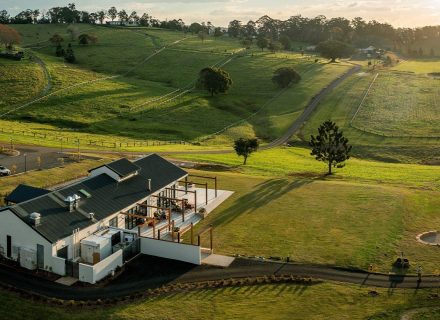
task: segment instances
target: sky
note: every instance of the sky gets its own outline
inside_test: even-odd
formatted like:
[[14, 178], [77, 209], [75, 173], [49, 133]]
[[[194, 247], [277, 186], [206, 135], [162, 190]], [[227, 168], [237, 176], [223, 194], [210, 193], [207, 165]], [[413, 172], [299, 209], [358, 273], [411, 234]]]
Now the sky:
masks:
[[228, 22], [235, 19], [245, 22], [249, 20], [255, 20], [266, 14], [273, 18], [286, 19], [290, 16], [300, 14], [307, 17], [313, 17], [322, 14], [329, 18], [342, 16], [348, 18], [360, 16], [368, 20], [374, 19], [383, 22], [387, 22], [397, 27], [412, 27], [430, 25], [440, 25], [440, 0], [350, 0], [346, 1], [338, 0], [334, 1], [330, 0], [136, 0], [62, 0], [58, 1], [44, 0], [0, 0], [0, 10], [5, 9], [13, 15], [22, 10], [29, 8], [47, 9], [51, 7], [66, 5], [70, 2], [74, 2], [78, 10], [93, 11], [100, 9], [106, 9], [114, 5], [119, 9], [124, 9], [128, 12], [134, 10], [140, 13], [146, 12], [151, 15], [162, 20], [166, 19], [181, 18], [187, 23], [194, 22], [210, 21], [217, 26], [227, 26]]

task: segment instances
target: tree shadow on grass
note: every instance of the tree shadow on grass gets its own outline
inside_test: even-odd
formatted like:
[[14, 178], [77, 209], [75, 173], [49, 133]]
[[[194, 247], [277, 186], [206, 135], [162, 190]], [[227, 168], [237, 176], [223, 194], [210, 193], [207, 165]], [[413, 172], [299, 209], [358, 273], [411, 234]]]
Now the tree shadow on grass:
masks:
[[231, 223], [242, 214], [249, 213], [264, 206], [273, 201], [281, 197], [292, 190], [299, 188], [313, 181], [309, 179], [303, 179], [294, 181], [290, 181], [287, 179], [273, 179], [264, 182], [258, 185], [249, 192], [237, 199], [232, 206], [220, 212], [212, 222], [213, 225], [217, 227]]

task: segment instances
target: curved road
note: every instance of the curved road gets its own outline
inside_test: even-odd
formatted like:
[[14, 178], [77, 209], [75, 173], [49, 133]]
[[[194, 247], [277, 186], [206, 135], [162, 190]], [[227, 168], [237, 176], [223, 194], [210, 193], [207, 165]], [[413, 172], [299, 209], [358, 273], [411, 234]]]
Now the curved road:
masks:
[[440, 288], [440, 277], [423, 277], [422, 281], [418, 282], [416, 277], [410, 276], [371, 274], [318, 265], [305, 265], [270, 262], [266, 262], [237, 258], [229, 268], [219, 268], [207, 266], [195, 266], [184, 263], [144, 256], [140, 256], [126, 266], [126, 271], [113, 281], [104, 286], [83, 286], [79, 285], [67, 287], [54, 282], [24, 274], [4, 266], [0, 267], [0, 282], [25, 291], [48, 297], [69, 300], [90, 300], [114, 298], [121, 297], [159, 287], [165, 284], [188, 283], [236, 278], [241, 278], [276, 275], [293, 275], [360, 285], [367, 287], [379, 287], [392, 289], [397, 288]]

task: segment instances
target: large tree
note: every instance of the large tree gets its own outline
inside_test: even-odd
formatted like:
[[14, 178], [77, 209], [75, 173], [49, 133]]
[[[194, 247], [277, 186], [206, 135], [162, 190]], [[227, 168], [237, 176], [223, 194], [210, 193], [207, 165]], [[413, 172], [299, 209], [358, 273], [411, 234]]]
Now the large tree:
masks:
[[352, 47], [349, 45], [343, 42], [335, 40], [327, 40], [329, 41], [322, 42], [318, 45], [316, 49], [324, 58], [331, 59], [331, 63], [336, 62], [336, 59], [344, 57], [350, 55], [353, 51]]
[[342, 167], [345, 165], [345, 161], [349, 159], [352, 146], [348, 144], [348, 139], [344, 137], [343, 133], [335, 123], [329, 120], [328, 120], [319, 127], [317, 136], [311, 136], [310, 146], [312, 147], [311, 155], [314, 156], [316, 160], [327, 163], [328, 167], [328, 174], [332, 175], [332, 167]]
[[63, 37], [56, 33], [49, 39], [50, 42], [56, 46], [60, 45], [64, 40]]
[[114, 21], [116, 19], [118, 12], [116, 8], [117, 7], [112, 6], [108, 11], [108, 16], [110, 17], [111, 21]]
[[212, 96], [219, 93], [226, 93], [232, 85], [232, 80], [227, 72], [219, 68], [208, 67], [201, 70], [199, 74], [198, 87], [206, 90], [210, 92]]
[[301, 79], [300, 75], [294, 68], [290, 67], [283, 67], [276, 70], [271, 80], [281, 88], [287, 88], [290, 84], [294, 83], [298, 83]]
[[268, 38], [261, 36], [257, 39], [257, 42], [256, 43], [259, 48], [261, 48], [262, 51], [269, 46], [269, 42], [270, 42]]
[[19, 44], [21, 41], [21, 37], [19, 33], [14, 29], [6, 25], [0, 24], [0, 44], [2, 44], [8, 49], [12, 49], [14, 45]]
[[254, 152], [258, 150], [259, 144], [258, 140], [255, 138], [248, 139], [242, 138], [240, 138], [234, 142], [234, 151], [235, 149], [237, 155], [239, 156], [243, 156], [244, 160], [243, 164], [246, 165], [247, 161], [247, 158]]

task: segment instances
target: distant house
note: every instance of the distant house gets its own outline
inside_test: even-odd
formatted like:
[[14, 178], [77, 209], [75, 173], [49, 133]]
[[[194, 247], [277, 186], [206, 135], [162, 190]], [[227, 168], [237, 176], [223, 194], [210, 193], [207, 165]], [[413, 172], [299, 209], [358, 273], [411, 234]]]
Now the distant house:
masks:
[[208, 188], [208, 184], [202, 184], [203, 188], [197, 188], [194, 183], [189, 181], [187, 172], [156, 154], [152, 154], [134, 161], [123, 158], [90, 170], [87, 178], [52, 191], [21, 185], [7, 197], [9, 206], [0, 209], [0, 257], [16, 261], [20, 266], [32, 270], [41, 269], [63, 276], [67, 275], [89, 283], [94, 283], [113, 273], [134, 255], [145, 254], [183, 261], [201, 265], [202, 257], [200, 244], [180, 244], [180, 232], [192, 229], [194, 225], [203, 218], [199, 213], [200, 208], [208, 213], [228, 197], [229, 193], [217, 189], [217, 181], [215, 177], [215, 190]]
[[119, 21], [107, 21], [106, 23], [107, 25], [116, 26], [129, 26], [136, 27], [140, 25], [140, 24], [134, 21], [127, 21], [123, 22], [118, 20]]

